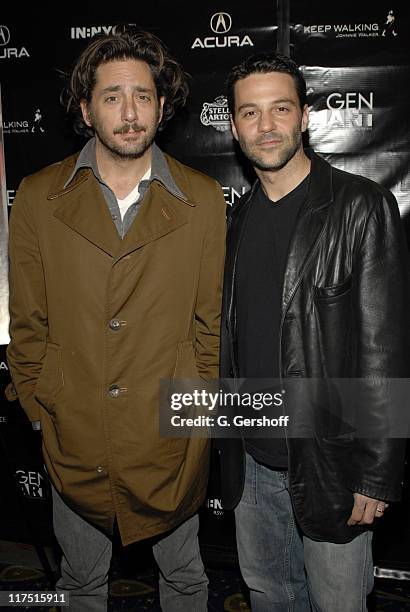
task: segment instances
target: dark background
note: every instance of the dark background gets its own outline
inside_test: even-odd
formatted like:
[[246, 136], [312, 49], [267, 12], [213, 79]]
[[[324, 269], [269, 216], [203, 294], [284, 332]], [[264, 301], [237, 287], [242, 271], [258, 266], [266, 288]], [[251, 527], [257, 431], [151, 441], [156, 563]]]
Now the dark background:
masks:
[[[152, 1], [145, 4], [125, 0], [119, 5], [103, 11], [93, 2], [72, 3], [56, 7], [55, 3], [43, 2], [29, 8], [18, 5], [0, 13], [0, 77], [8, 202], [10, 208], [22, 177], [79, 150], [85, 144], [74, 134], [59, 100], [63, 77], [90, 39], [101, 27], [110, 28], [119, 23], [133, 23], [158, 35], [190, 74], [191, 94], [187, 106], [158, 137], [158, 143], [178, 159], [215, 177], [221, 183], [228, 203], [233, 204], [253, 180], [252, 174], [239, 156], [224, 116], [227, 112], [224, 83], [227, 71], [250, 53], [275, 50], [290, 54], [302, 67], [308, 86], [310, 113], [309, 141], [312, 147], [333, 165], [371, 178], [393, 191], [398, 201], [408, 240], [410, 236], [410, 53], [408, 39], [410, 28], [409, 12], [402, 2], [387, 4], [368, 1], [333, 3], [276, 0], [240, 4], [232, 1], [206, 3]], [[0, 539], [46, 542], [52, 538], [48, 492], [43, 478], [39, 436], [32, 431], [17, 401], [8, 402], [3, 395], [9, 379], [4, 346], [0, 349]], [[410, 537], [408, 480], [406, 476], [403, 502], [390, 509], [376, 534], [375, 545], [376, 560], [379, 566], [403, 569], [408, 567]], [[203, 508], [202, 543], [206, 555], [216, 562], [235, 562], [232, 517], [220, 508], [218, 485], [214, 470], [207, 507]], [[225, 12], [226, 23], [232, 27], [225, 33], [214, 33], [211, 28], [212, 15]], [[385, 29], [387, 14], [391, 9], [396, 17], [393, 28]], [[214, 104], [218, 112], [211, 113], [205, 104]], [[36, 111], [42, 120], [35, 121]]]

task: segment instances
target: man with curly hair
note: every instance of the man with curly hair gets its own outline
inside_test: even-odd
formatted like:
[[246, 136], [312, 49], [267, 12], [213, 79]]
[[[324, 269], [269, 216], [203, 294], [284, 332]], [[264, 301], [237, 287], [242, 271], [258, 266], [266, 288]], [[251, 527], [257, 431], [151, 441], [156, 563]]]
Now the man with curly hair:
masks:
[[62, 574], [56, 589], [70, 594], [70, 611], [105, 611], [107, 604], [107, 577], [111, 559], [112, 535], [116, 527], [124, 545], [151, 537], [153, 553], [159, 567], [161, 607], [166, 612], [186, 610], [204, 612], [207, 608], [207, 581], [198, 546], [198, 508], [205, 496], [209, 457], [207, 439], [166, 439], [159, 436], [159, 380], [168, 378], [217, 377], [220, 309], [226, 209], [222, 191], [215, 181], [165, 155], [153, 142], [157, 131], [185, 101], [188, 92], [185, 73], [154, 35], [123, 26], [110, 35], [94, 38], [75, 64], [68, 90], [67, 109], [76, 115], [76, 131], [91, 136], [82, 151], [23, 180], [12, 208], [10, 232], [10, 286], [11, 336], [8, 357], [18, 398], [35, 428], [42, 428], [44, 458], [52, 484], [55, 533], [63, 551]]

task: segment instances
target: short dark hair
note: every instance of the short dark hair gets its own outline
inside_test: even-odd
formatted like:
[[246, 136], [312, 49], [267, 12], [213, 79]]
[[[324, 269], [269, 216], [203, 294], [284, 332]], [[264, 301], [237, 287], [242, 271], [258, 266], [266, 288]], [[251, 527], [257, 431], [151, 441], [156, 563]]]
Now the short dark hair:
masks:
[[184, 106], [188, 93], [187, 75], [180, 64], [170, 56], [166, 47], [155, 35], [132, 26], [122, 25], [115, 27], [109, 35], [99, 35], [94, 38], [81, 54], [73, 69], [67, 86], [62, 95], [62, 100], [67, 112], [72, 113], [74, 121], [74, 130], [80, 135], [89, 137], [93, 135], [93, 130], [85, 124], [82, 115], [80, 105], [81, 100], [91, 101], [92, 93], [95, 86], [97, 68], [102, 64], [118, 60], [134, 59], [144, 61], [149, 65], [155, 84], [158, 97], [165, 96], [161, 126], [173, 116], [177, 106]]
[[307, 97], [306, 92], [306, 83], [301, 71], [295, 62], [287, 56], [273, 53], [259, 53], [248, 57], [240, 64], [233, 67], [230, 72], [227, 78], [226, 83], [228, 99], [228, 104], [232, 115], [234, 115], [235, 105], [234, 87], [236, 82], [249, 76], [256, 73], [265, 74], [273, 72], [277, 72], [289, 74], [293, 78], [301, 109], [305, 106]]

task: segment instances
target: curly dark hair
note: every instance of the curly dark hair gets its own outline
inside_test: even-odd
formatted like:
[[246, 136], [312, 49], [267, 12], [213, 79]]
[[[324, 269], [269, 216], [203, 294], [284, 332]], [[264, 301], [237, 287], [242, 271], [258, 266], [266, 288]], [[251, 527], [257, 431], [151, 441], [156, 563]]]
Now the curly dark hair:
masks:
[[91, 101], [92, 94], [96, 81], [96, 72], [99, 65], [112, 61], [133, 59], [145, 61], [149, 66], [155, 83], [158, 97], [165, 96], [162, 120], [159, 129], [174, 115], [176, 107], [184, 105], [189, 92], [187, 80], [187, 75], [180, 64], [170, 56], [166, 47], [155, 35], [132, 26], [124, 25], [117, 25], [109, 35], [99, 35], [94, 38], [81, 54], [73, 69], [67, 86], [62, 93], [61, 100], [67, 112], [73, 114], [74, 130], [78, 135], [90, 137], [94, 135], [93, 130], [85, 124], [82, 115], [80, 105], [81, 100]]
[[233, 67], [228, 75], [226, 82], [228, 105], [233, 116], [235, 108], [234, 87], [236, 82], [249, 76], [256, 73], [265, 74], [276, 72], [289, 74], [293, 78], [301, 109], [305, 106], [307, 97], [305, 80], [301, 71], [295, 62], [287, 56], [281, 54], [269, 53], [260, 53], [249, 56], [240, 64]]

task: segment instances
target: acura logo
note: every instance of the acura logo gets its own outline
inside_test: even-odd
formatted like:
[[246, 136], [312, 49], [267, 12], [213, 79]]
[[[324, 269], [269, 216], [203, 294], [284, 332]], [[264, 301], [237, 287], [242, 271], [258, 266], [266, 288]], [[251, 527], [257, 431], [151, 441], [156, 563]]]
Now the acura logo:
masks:
[[212, 30], [215, 34], [226, 34], [231, 29], [232, 25], [232, 20], [231, 16], [227, 13], [223, 12], [219, 12], [214, 14], [211, 18], [210, 22], [210, 26]]
[[10, 32], [7, 26], [1, 25], [0, 26], [0, 46], [4, 46], [7, 45], [10, 39]]

